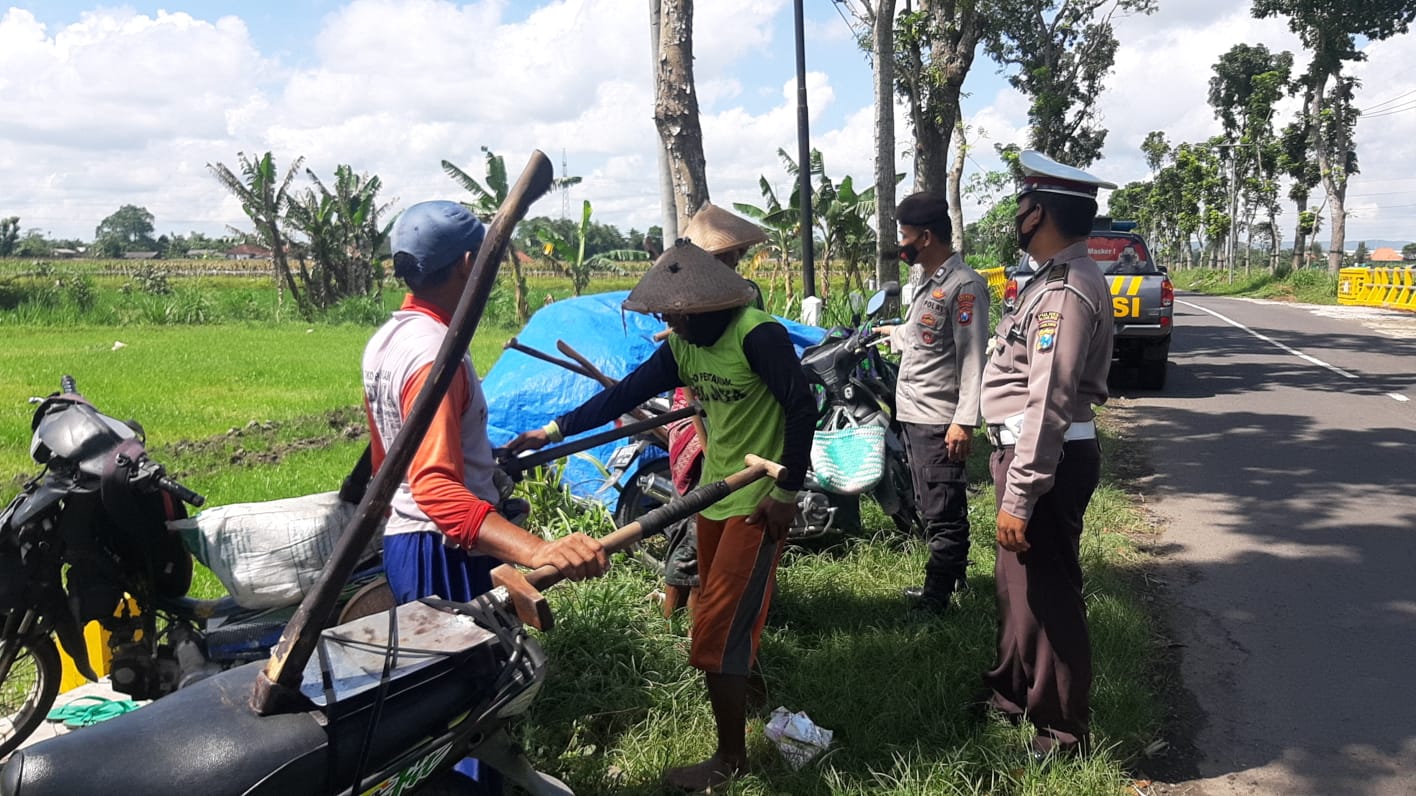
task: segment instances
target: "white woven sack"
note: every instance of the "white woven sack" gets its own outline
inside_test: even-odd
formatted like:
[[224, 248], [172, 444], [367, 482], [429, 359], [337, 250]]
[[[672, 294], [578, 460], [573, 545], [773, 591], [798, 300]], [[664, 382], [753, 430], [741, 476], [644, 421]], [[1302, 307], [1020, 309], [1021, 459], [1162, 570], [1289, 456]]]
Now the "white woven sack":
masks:
[[[238, 604], [246, 608], [271, 608], [297, 603], [316, 580], [357, 506], [340, 500], [337, 491], [265, 502], [227, 505], [204, 510], [194, 517], [168, 523], [170, 529], [182, 532], [183, 542], [198, 560], [212, 570]], [[382, 531], [376, 533], [365, 558], [378, 550], [382, 541]]]

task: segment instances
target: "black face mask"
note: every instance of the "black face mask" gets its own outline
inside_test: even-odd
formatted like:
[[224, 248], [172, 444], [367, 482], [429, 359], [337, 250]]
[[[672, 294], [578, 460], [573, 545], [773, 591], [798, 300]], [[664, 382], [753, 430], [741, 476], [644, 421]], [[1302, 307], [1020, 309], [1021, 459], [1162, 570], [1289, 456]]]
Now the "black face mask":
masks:
[[[901, 245], [899, 250], [901, 259], [910, 266], [917, 264], [920, 253], [920, 247], [913, 243]], [[918, 241], [922, 235], [914, 239]]]
[[716, 343], [741, 308], [730, 309], [712, 312], [688, 314], [675, 317], [671, 324], [673, 331], [690, 344], [702, 347], [708, 347]]
[[1031, 242], [1040, 226], [1040, 224], [1027, 233], [1023, 232], [1022, 227], [1028, 216], [1038, 209], [1039, 205], [1033, 205], [1029, 210], [1022, 214], [1015, 217], [1015, 234], [1019, 249], [1024, 251], [1028, 251]]

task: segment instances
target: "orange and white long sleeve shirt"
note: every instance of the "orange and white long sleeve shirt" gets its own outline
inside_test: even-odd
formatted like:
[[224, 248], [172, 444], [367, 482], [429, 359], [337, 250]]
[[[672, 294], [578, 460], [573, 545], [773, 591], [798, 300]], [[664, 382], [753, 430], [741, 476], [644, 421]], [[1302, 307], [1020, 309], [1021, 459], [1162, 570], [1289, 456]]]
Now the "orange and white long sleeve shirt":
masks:
[[[482, 522], [500, 497], [493, 476], [495, 461], [486, 432], [488, 407], [469, 354], [465, 356], [391, 502], [391, 511], [385, 534], [439, 531], [451, 544], [473, 549]], [[375, 334], [366, 347], [362, 363], [365, 408], [370, 422], [372, 461], [375, 470], [382, 464], [387, 448], [400, 431], [428, 377], [451, 320], [440, 309], [409, 294], [400, 308]]]

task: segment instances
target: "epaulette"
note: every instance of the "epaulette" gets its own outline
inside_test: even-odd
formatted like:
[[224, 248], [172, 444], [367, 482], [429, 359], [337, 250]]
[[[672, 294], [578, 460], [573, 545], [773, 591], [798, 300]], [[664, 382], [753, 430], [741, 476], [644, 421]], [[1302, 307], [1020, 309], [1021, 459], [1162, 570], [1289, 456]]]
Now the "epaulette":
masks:
[[1069, 263], [1054, 264], [1048, 271], [1046, 282], [1051, 283], [1061, 282], [1065, 284], [1069, 273]]

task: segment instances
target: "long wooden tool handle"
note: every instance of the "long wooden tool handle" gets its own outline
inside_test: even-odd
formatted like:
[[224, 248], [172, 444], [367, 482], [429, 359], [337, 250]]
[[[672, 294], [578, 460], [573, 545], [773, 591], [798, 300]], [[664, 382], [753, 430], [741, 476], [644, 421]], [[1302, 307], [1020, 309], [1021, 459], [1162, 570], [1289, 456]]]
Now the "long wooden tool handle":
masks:
[[520, 343], [517, 337], [513, 337], [504, 344], [504, 349], [510, 349], [558, 366], [578, 375], [584, 376], [588, 378], [595, 379], [594, 375], [576, 363], [558, 358], [527, 345]]
[[592, 362], [578, 352], [563, 340], [558, 339], [556, 344], [559, 351], [576, 362], [593, 378], [607, 388], [615, 386], [619, 381], [605, 374]]
[[[559, 351], [574, 360], [589, 376], [602, 384], [606, 388], [615, 387], [619, 382], [601, 371], [596, 365], [573, 348], [563, 340], [558, 339], [556, 344]], [[659, 427], [651, 431], [658, 440], [667, 448], [669, 443], [668, 431]], [[649, 419], [650, 413], [642, 409], [635, 409], [630, 412], [631, 416], [640, 420]]]
[[421, 389], [404, 424], [319, 577], [287, 625], [264, 671], [258, 676], [251, 700], [252, 709], [263, 716], [277, 711], [306, 709], [309, 701], [300, 693], [303, 671], [318, 642], [320, 634], [333, 617], [339, 596], [378, 526], [419, 445], [468, 348], [494, 286], [499, 267], [510, 243], [514, 227], [524, 216], [530, 204], [550, 190], [554, 171], [548, 158], [541, 151], [534, 151], [523, 173], [507, 195], [483, 241], [445, 337], [432, 366], [430, 377]]
[[[779, 478], [783, 469], [780, 464], [749, 454], [746, 458], [748, 466], [722, 480], [702, 485], [660, 507], [655, 508], [634, 521], [601, 538], [600, 542], [608, 553], [619, 552], [638, 542], [644, 537], [659, 533], [668, 525], [698, 513], [730, 494], [764, 477]], [[543, 590], [565, 579], [556, 567], [547, 565], [526, 574], [527, 581], [538, 590]]]

